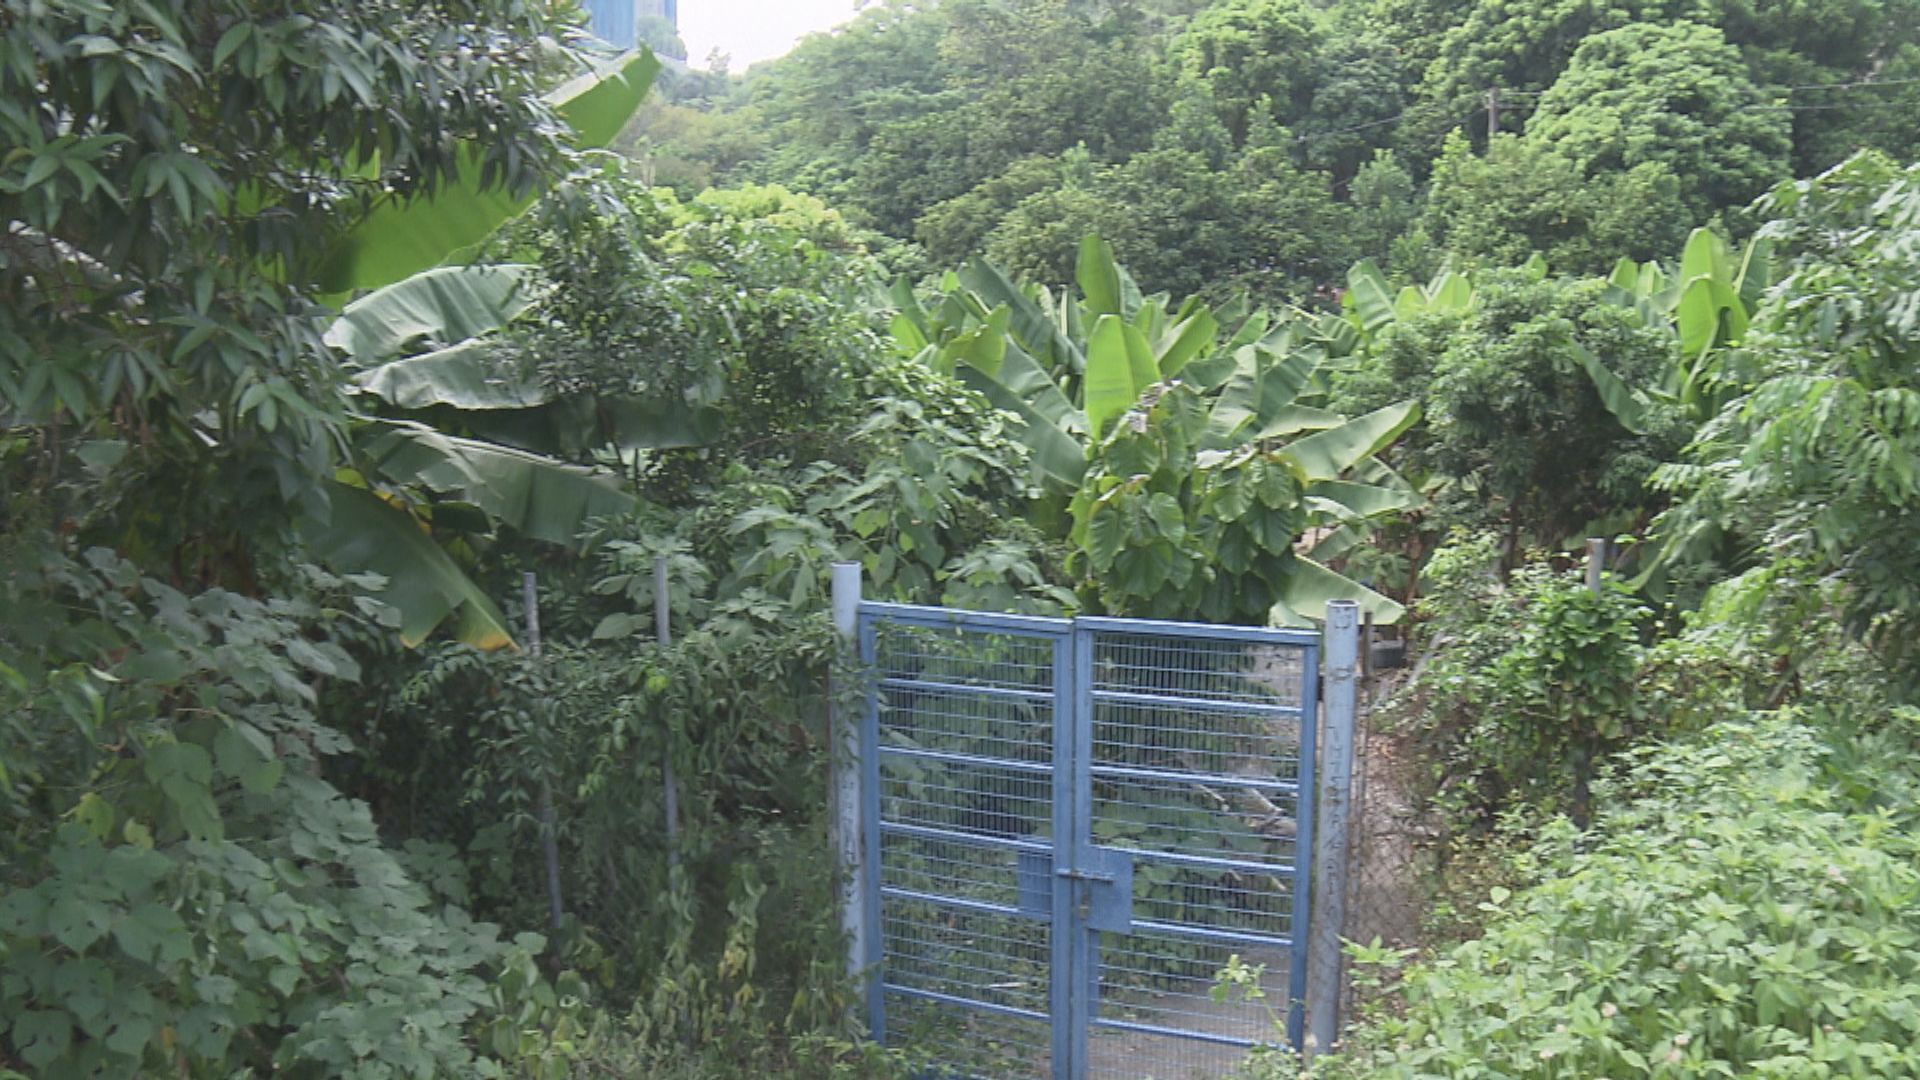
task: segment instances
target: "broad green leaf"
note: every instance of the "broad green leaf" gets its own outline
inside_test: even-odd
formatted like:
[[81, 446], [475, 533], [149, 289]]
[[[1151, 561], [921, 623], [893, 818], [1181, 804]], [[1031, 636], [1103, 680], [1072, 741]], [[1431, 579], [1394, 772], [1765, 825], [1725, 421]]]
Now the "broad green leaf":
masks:
[[1146, 507], [1147, 513], [1153, 524], [1156, 534], [1176, 544], [1184, 540], [1186, 532], [1186, 522], [1183, 510], [1178, 500], [1172, 494], [1157, 492], [1147, 498]]
[[1704, 277], [1725, 282], [1731, 282], [1731, 275], [1725, 242], [1709, 228], [1699, 227], [1690, 233], [1683, 250], [1681, 265], [1681, 279], [1690, 282], [1698, 278]]
[[[1071, 492], [1078, 488], [1087, 466], [1085, 446], [1053, 419], [1041, 414], [1033, 404], [1015, 394], [1006, 386], [970, 369], [964, 368], [959, 373], [962, 381], [985, 396], [995, 407], [1014, 413], [1022, 420], [1021, 441], [1033, 452], [1032, 466], [1040, 485], [1060, 491]], [[1055, 387], [1050, 397], [1064, 403], [1064, 398]], [[1067, 403], [1066, 408], [1076, 419], [1080, 415]], [[1016, 351], [1009, 349], [1009, 357]]]
[[977, 257], [963, 269], [955, 284], [962, 284], [974, 293], [984, 312], [1005, 304], [1011, 313], [1010, 329], [1015, 339], [1038, 361], [1077, 373], [1084, 369], [1085, 362], [1078, 349], [1049, 312], [1009, 279], [999, 268]]
[[[463, 147], [460, 175], [434, 194], [408, 200], [392, 196], [382, 201], [351, 231], [322, 267], [317, 283], [323, 293], [338, 294], [385, 285], [440, 264], [456, 251], [476, 245], [531, 204], [534, 195], [480, 187], [480, 150]], [[548, 95], [558, 114], [574, 130], [574, 145], [585, 149], [606, 146], [632, 116], [661, 67], [650, 51], [626, 55], [613, 69], [579, 78]]]
[[1358, 547], [1368, 539], [1369, 530], [1363, 526], [1349, 523], [1322, 535], [1305, 554], [1318, 562], [1338, 559]]
[[525, 535], [561, 544], [571, 544], [589, 519], [630, 511], [634, 499], [614, 474], [567, 464], [513, 448], [447, 435], [426, 425], [382, 421], [383, 432], [366, 450], [382, 474], [401, 484], [419, 483], [438, 493], [470, 502]]
[[916, 321], [902, 310], [894, 315], [889, 325], [890, 334], [894, 339], [897, 351], [903, 356], [914, 356], [927, 348], [929, 342], [924, 330], [923, 321]]
[[1624, 256], [1618, 259], [1608, 280], [1615, 287], [1631, 296], [1636, 295], [1641, 276], [1639, 263]]
[[477, 438], [536, 453], [573, 458], [610, 447], [629, 455], [640, 450], [686, 448], [710, 445], [724, 429], [720, 411], [709, 407], [694, 408], [678, 402], [620, 398], [590, 399], [569, 396], [537, 407], [520, 409], [479, 409], [462, 413], [459, 424]]
[[930, 318], [918, 297], [910, 280], [903, 275], [895, 279], [887, 291], [887, 298], [890, 305], [916, 329], [922, 339], [921, 345], [905, 352], [910, 356], [923, 346], [930, 332]]
[[1310, 559], [1296, 556], [1289, 561], [1286, 574], [1278, 587], [1281, 610], [1274, 613], [1283, 617], [1289, 613], [1324, 622], [1328, 603], [1338, 600], [1350, 600], [1359, 604], [1363, 614], [1371, 613], [1376, 623], [1385, 625], [1397, 622], [1405, 613], [1402, 605]]
[[1756, 308], [1774, 283], [1775, 263], [1773, 257], [1773, 240], [1768, 237], [1758, 237], [1750, 242], [1744, 254], [1738, 280], [1735, 289], [1749, 312]]
[[514, 645], [504, 617], [491, 599], [468, 578], [411, 514], [394, 506], [368, 490], [335, 482], [327, 485], [332, 514], [326, 524], [306, 523], [302, 531], [315, 555], [335, 570], [348, 573], [377, 572], [388, 580], [380, 598], [399, 611], [401, 641], [410, 648], [420, 645], [448, 618], [455, 618], [454, 637], [467, 644], [487, 651]]
[[160, 788], [188, 834], [195, 839], [218, 839], [222, 832], [220, 817], [212, 795], [212, 757], [204, 748], [194, 744], [168, 741], [150, 745], [143, 763], [146, 776]]
[[1455, 272], [1446, 272], [1435, 285], [1428, 288], [1428, 309], [1436, 312], [1457, 313], [1466, 311], [1473, 306], [1474, 294], [1471, 281], [1466, 275]]
[[1394, 315], [1397, 320], [1404, 321], [1414, 318], [1427, 309], [1429, 299], [1421, 289], [1409, 285], [1403, 287], [1397, 295], [1394, 304]]
[[1674, 315], [1680, 338], [1682, 354], [1690, 360], [1698, 358], [1712, 347], [1736, 342], [1745, 335], [1748, 324], [1746, 311], [1739, 297], [1726, 282], [1707, 277], [1695, 277], [1685, 287]]
[[1261, 346], [1245, 346], [1235, 352], [1236, 370], [1215, 399], [1202, 447], [1219, 451], [1246, 441], [1257, 441], [1284, 432], [1296, 431], [1292, 402], [1308, 383], [1324, 356], [1318, 349], [1300, 349], [1285, 354], [1277, 360]]
[[1243, 428], [1257, 413], [1260, 397], [1261, 365], [1262, 352], [1253, 345], [1244, 345], [1234, 351], [1235, 368], [1214, 400], [1202, 446], [1206, 450], [1223, 450], [1236, 444]]
[[47, 1067], [67, 1053], [72, 1040], [73, 1026], [68, 1012], [57, 1009], [25, 1009], [12, 1019], [10, 1041], [22, 1062], [35, 1070]]
[[112, 931], [115, 941], [126, 955], [143, 964], [168, 965], [190, 959], [193, 951], [189, 932], [178, 914], [165, 905], [150, 902], [139, 905], [115, 922]]
[[1029, 406], [1033, 412], [1055, 426], [1074, 432], [1086, 430], [1086, 422], [1083, 414], [1061, 390], [1050, 374], [1028, 353], [1016, 343], [1007, 342], [1000, 357], [997, 371], [978, 373], [1002, 387], [1015, 398]]
[[1388, 446], [1419, 418], [1417, 402], [1409, 401], [1385, 407], [1336, 427], [1308, 436], [1289, 445], [1283, 452], [1296, 463], [1309, 482], [1334, 479], [1363, 459], [1376, 453]]
[[1109, 497], [1095, 501], [1086, 520], [1083, 541], [1096, 569], [1106, 569], [1126, 546], [1127, 531], [1124, 511]]
[[1218, 324], [1211, 312], [1200, 310], [1174, 325], [1160, 340], [1157, 365], [1161, 379], [1171, 378], [1179, 373], [1211, 346], [1218, 332]]
[[951, 374], [954, 362], [962, 361], [991, 377], [997, 377], [1007, 352], [1011, 310], [1003, 304], [989, 312], [984, 323], [958, 336], [940, 352], [948, 358], [937, 369]]
[[1131, 355], [1129, 334], [1138, 339], [1138, 333], [1116, 315], [1102, 315], [1095, 325], [1087, 347], [1087, 367], [1084, 385], [1084, 409], [1092, 439], [1097, 443], [1113, 420], [1131, 408], [1138, 399], [1141, 387], [1136, 381], [1136, 367]]
[[1126, 347], [1128, 363], [1134, 385], [1136, 399], [1148, 388], [1159, 382], [1161, 377], [1157, 361], [1147, 338], [1141, 330], [1130, 324], [1122, 323], [1122, 336]]
[[1343, 415], [1324, 409], [1294, 404], [1279, 409], [1271, 419], [1267, 420], [1258, 433], [1258, 439], [1277, 438], [1306, 431], [1318, 431], [1338, 426], [1347, 419]]
[[1076, 279], [1088, 311], [1092, 315], [1124, 315], [1121, 274], [1110, 245], [1096, 236], [1088, 236], [1081, 241], [1076, 267]]
[[47, 912], [47, 930], [53, 939], [70, 950], [80, 953], [108, 933], [113, 913], [106, 905], [80, 897], [69, 897], [50, 906]]
[[1417, 506], [1423, 501], [1417, 494], [1407, 489], [1387, 487], [1342, 480], [1326, 480], [1311, 484], [1305, 492], [1309, 500], [1320, 499], [1336, 505], [1340, 511], [1335, 515], [1342, 518], [1366, 518]]
[[493, 348], [486, 342], [471, 341], [418, 356], [373, 366], [353, 376], [353, 387], [404, 409], [424, 409], [439, 406], [475, 411], [525, 409], [545, 405], [554, 398], [548, 387], [526, 378], [499, 362]]
[[[1309, 346], [1276, 353], [1266, 353], [1267, 362], [1262, 370], [1255, 439], [1272, 437], [1281, 417], [1294, 407], [1299, 396], [1312, 383], [1315, 374], [1325, 359], [1324, 350], [1317, 346]], [[1274, 354], [1283, 357], [1275, 363], [1270, 359]]]
[[1574, 341], [1574, 351], [1604, 404], [1627, 431], [1637, 434], [1647, 434], [1647, 415], [1652, 406], [1643, 394], [1629, 386], [1609, 369], [1588, 349]]
[[1371, 260], [1364, 260], [1349, 271], [1347, 301], [1351, 304], [1360, 328], [1368, 334], [1374, 333], [1395, 319], [1394, 300], [1386, 277]]
[[377, 290], [348, 305], [324, 335], [327, 343], [345, 352], [355, 364], [364, 367], [403, 357], [422, 341], [438, 346], [451, 346], [502, 327], [532, 301], [530, 286], [537, 276], [536, 266], [510, 265], [443, 267], [427, 270]]

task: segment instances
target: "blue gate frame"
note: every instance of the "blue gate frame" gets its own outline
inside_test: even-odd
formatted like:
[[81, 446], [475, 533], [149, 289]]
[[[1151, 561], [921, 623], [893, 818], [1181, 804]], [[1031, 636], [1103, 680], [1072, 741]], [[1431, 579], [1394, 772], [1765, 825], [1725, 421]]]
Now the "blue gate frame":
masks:
[[[1057, 619], [862, 602], [857, 611], [858, 652], [869, 679], [859, 734], [859, 899], [868, 1024], [876, 1040], [928, 1051], [947, 1074], [1082, 1078], [1156, 1075], [1164, 1080], [1224, 1074], [1253, 1046], [1272, 1042], [1277, 1021], [1299, 1048], [1306, 990], [1320, 639], [1317, 632], [1102, 618]], [[1285, 965], [1284, 983], [1271, 971], [1275, 1003], [1211, 1003], [1213, 976], [1232, 953]]]

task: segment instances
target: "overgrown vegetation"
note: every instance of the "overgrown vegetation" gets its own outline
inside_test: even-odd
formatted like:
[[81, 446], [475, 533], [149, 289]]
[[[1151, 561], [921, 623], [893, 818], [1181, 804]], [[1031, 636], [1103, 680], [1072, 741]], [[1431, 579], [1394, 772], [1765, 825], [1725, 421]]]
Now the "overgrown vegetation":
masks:
[[[1862, 146], [1909, 155], [1919, 15], [1906, 0], [1784, 9], [1178, 0], [885, 3], [745, 80], [688, 71], [619, 139], [658, 65], [597, 55], [547, 3], [0, 2], [0, 772], [0, 1073], [15, 1075], [563, 1076], [900, 1075], [909, 1062], [858, 1041], [823, 820], [833, 642], [823, 612], [830, 563], [858, 561], [872, 597], [988, 609], [1310, 625], [1333, 599], [1358, 599], [1384, 625], [1410, 612], [1422, 664], [1397, 708], [1464, 866], [1465, 942], [1396, 974], [1399, 996], [1326, 1075], [1891, 1074], [1914, 1069], [1914, 652], [1920, 174]], [[1624, 537], [1597, 594], [1569, 566], [1570, 541]], [[985, 788], [955, 813], [991, 813]]]
[[918, 248], [936, 269], [978, 254], [1052, 285], [1070, 280], [1072, 246], [1090, 232], [1104, 236], [1149, 290], [1220, 295], [1243, 287], [1263, 301], [1329, 302], [1348, 264], [1368, 256], [1397, 274], [1427, 278], [1448, 259], [1511, 267], [1539, 250], [1557, 271], [1604, 274], [1616, 259], [1670, 257], [1689, 230], [1721, 217], [1742, 226], [1747, 203], [1790, 175], [1814, 175], [1868, 146], [1908, 160], [1920, 65], [1920, 12], [1907, 0], [1837, 0], [1812, 6], [1639, 2], [1602, 8], [1573, 3], [1247, 0], [893, 0], [749, 73], [687, 86], [644, 119], [645, 155], [658, 181], [690, 193], [712, 183], [775, 182], [822, 196], [861, 225]]

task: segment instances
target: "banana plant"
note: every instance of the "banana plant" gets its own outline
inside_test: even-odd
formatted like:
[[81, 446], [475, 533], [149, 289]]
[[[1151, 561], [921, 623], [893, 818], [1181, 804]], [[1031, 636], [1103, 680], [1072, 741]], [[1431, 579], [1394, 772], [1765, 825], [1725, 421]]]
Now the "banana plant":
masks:
[[1347, 290], [1343, 297], [1344, 318], [1363, 341], [1373, 337], [1390, 324], [1411, 319], [1426, 313], [1464, 313], [1474, 306], [1476, 296], [1471, 277], [1445, 268], [1425, 286], [1408, 285], [1394, 293], [1387, 278], [1371, 260], [1364, 260], [1349, 270]]
[[1217, 388], [1234, 369], [1233, 351], [1263, 341], [1270, 345], [1295, 332], [1263, 311], [1250, 311], [1243, 298], [1214, 309], [1193, 298], [1173, 307], [1165, 295], [1144, 296], [1106, 243], [1090, 236], [1081, 246], [1076, 275], [1081, 292], [1015, 284], [1001, 269], [979, 258], [944, 278], [934, 302], [924, 304], [904, 282], [894, 287], [892, 332], [897, 350], [943, 373], [952, 374], [1022, 421], [1021, 435], [1033, 453], [1035, 482], [1055, 496], [1069, 497], [1086, 471], [1089, 450], [1152, 384], [1178, 377]]
[[701, 445], [719, 429], [716, 411], [641, 400], [561, 397], [505, 359], [499, 332], [539, 297], [531, 266], [438, 267], [380, 289], [349, 305], [324, 336], [342, 354], [349, 389], [363, 409], [351, 429], [350, 468], [341, 470], [334, 484], [330, 521], [309, 525], [306, 538], [322, 559], [341, 569], [373, 570], [390, 580], [384, 597], [402, 613], [402, 641], [414, 645], [450, 619], [456, 638], [484, 649], [511, 645], [511, 635], [498, 610], [433, 536], [471, 539], [504, 526], [530, 538], [569, 544], [589, 519], [630, 509], [634, 500], [618, 473], [569, 463], [592, 453], [623, 460], [639, 450]]
[[[321, 270], [320, 286], [338, 302], [361, 290], [375, 290], [346, 306], [325, 337], [343, 357], [351, 388], [368, 407], [351, 430], [354, 443], [332, 486], [328, 520], [307, 523], [302, 531], [316, 554], [340, 570], [380, 572], [390, 582], [384, 596], [400, 613], [402, 641], [416, 645], [451, 618], [456, 638], [480, 648], [510, 647], [514, 641], [499, 610], [434, 536], [434, 531], [470, 535], [504, 525], [535, 538], [568, 543], [588, 517], [624, 510], [633, 502], [615, 474], [565, 463], [538, 451], [577, 446], [576, 431], [621, 432], [628, 443], [697, 437], [698, 420], [634, 402], [558, 402], [545, 388], [494, 361], [486, 339], [536, 299], [533, 268], [524, 266], [440, 266], [458, 251], [473, 247], [528, 207], [536, 192], [503, 190], [487, 176], [478, 147], [467, 147], [459, 176], [438, 191], [413, 197], [390, 195], [344, 237]], [[661, 67], [644, 49], [560, 87], [548, 98], [579, 150], [607, 145], [633, 114]]]
[[[478, 146], [464, 146], [458, 177], [436, 192], [409, 197], [391, 193], [373, 207], [366, 217], [339, 242], [321, 268], [318, 281], [323, 292], [338, 297], [400, 281], [444, 262], [452, 253], [478, 245], [502, 225], [526, 210], [538, 192], [505, 190], [486, 175]], [[587, 151], [608, 145], [632, 117], [662, 66], [649, 49], [623, 55], [545, 95], [556, 115], [568, 125], [571, 146]]]
[[1331, 599], [1359, 599], [1383, 622], [1399, 618], [1399, 606], [1313, 560], [1300, 538], [1350, 537], [1352, 525], [1420, 502], [1412, 488], [1372, 457], [1417, 419], [1408, 402], [1353, 420], [1312, 405], [1329, 348], [1323, 327], [1305, 315], [1278, 317], [1235, 300], [1216, 310], [1192, 298], [1175, 306], [1164, 296], [1143, 296], [1103, 242], [1090, 238], [1080, 248], [1075, 291], [1018, 286], [996, 267], [979, 260], [946, 279], [930, 304], [897, 287], [893, 333], [899, 351], [959, 377], [1019, 419], [1044, 502], [1065, 500], [1064, 517], [1043, 505], [1034, 516], [1044, 527], [1057, 521], [1073, 549], [1084, 592], [1109, 609], [1156, 615], [1296, 623], [1322, 614]]
[[1106, 608], [1151, 616], [1298, 625], [1323, 617], [1329, 600], [1356, 600], [1381, 623], [1395, 622], [1404, 612], [1399, 604], [1335, 572], [1313, 557], [1320, 545], [1342, 543], [1370, 519], [1417, 506], [1423, 501], [1415, 490], [1374, 458], [1418, 419], [1417, 407], [1409, 401], [1349, 420], [1300, 403], [1326, 353], [1320, 347], [1303, 347], [1280, 357], [1243, 346], [1233, 377], [1216, 393], [1178, 379], [1155, 386], [1098, 445], [1083, 484], [1072, 501], [1071, 567]]
[[1758, 237], [1737, 255], [1719, 235], [1704, 227], [1690, 233], [1676, 274], [1654, 262], [1638, 263], [1622, 258], [1610, 276], [1608, 295], [1617, 303], [1635, 308], [1649, 325], [1670, 327], [1677, 338], [1678, 358], [1657, 386], [1629, 388], [1588, 354], [1581, 358], [1608, 408], [1630, 431], [1644, 432], [1655, 404], [1678, 409], [1697, 426], [1718, 413], [1727, 396], [1721, 391], [1723, 358], [1744, 340], [1752, 314], [1774, 281], [1774, 265], [1771, 242]]
[[457, 639], [491, 650], [514, 644], [498, 606], [472, 581], [437, 536], [470, 539], [503, 525], [532, 538], [569, 544], [589, 518], [626, 510], [633, 500], [616, 474], [566, 463], [516, 446], [449, 433], [469, 418], [497, 413], [535, 413], [551, 404], [548, 391], [494, 359], [487, 340], [534, 300], [531, 267], [476, 266], [433, 269], [376, 291], [348, 306], [325, 335], [349, 371], [348, 387], [364, 408], [350, 429], [349, 467], [339, 470], [331, 487], [329, 520], [306, 525], [306, 541], [323, 561], [343, 569], [377, 571], [389, 580], [383, 598], [400, 613], [402, 642], [417, 645], [450, 619]]

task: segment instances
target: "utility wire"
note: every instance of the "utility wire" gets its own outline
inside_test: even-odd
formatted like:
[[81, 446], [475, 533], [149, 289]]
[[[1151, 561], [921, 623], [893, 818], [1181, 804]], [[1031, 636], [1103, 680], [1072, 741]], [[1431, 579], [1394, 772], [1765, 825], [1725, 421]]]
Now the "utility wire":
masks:
[[1837, 90], [1904, 85], [1920, 83], [1920, 77], [1877, 80], [1865, 80], [1845, 83], [1813, 84], [1783, 87], [1778, 89], [1784, 92], [1792, 92], [1822, 90]]
[[1765, 111], [1778, 112], [1823, 111], [1901, 107], [1907, 103], [1901, 102], [1853, 102], [1842, 104], [1807, 105], [1759, 104], [1744, 106], [1740, 111]]
[[[1445, 108], [1443, 104], [1430, 102], [1415, 105], [1393, 116], [1336, 130], [1298, 135], [1293, 141], [1297, 144], [1304, 144], [1361, 132], [1393, 124], [1421, 113]], [[1920, 84], [1920, 77], [1821, 84], [1807, 84], [1770, 88], [1775, 93], [1846, 90]], [[1741, 107], [1741, 111], [1826, 111], [1897, 104], [1892, 102], [1852, 102], [1854, 103], [1810, 105], [1756, 104]], [[1539, 102], [1511, 100], [1517, 98], [1535, 98], [1545, 94], [1542, 90], [1503, 90], [1499, 91], [1502, 110], [1537, 107]], [[1484, 109], [1477, 108], [1447, 126], [1447, 132], [1482, 115]]]
[[1348, 134], [1392, 124], [1420, 112], [1445, 108], [1440, 103], [1424, 103], [1416, 105], [1390, 117], [1332, 131], [1312, 133], [1296, 136], [1295, 143], [1305, 143]]

